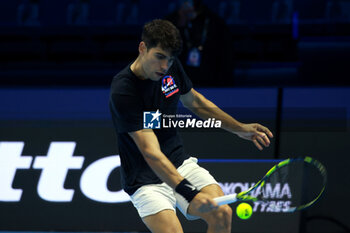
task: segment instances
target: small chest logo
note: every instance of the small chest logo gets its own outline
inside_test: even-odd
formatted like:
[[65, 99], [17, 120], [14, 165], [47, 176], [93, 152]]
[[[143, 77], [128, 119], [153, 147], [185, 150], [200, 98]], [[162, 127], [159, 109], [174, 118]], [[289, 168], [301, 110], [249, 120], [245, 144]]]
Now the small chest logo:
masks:
[[165, 96], [167, 98], [171, 97], [171, 96], [179, 91], [179, 90], [172, 76], [168, 75], [162, 79], [162, 85], [161, 89]]

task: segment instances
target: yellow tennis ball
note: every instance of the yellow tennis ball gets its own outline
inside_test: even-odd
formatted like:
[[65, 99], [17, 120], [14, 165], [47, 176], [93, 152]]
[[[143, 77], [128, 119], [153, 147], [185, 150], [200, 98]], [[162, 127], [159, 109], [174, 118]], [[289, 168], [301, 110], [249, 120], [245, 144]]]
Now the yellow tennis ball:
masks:
[[236, 211], [236, 213], [238, 217], [244, 220], [249, 219], [251, 216], [253, 212], [251, 205], [250, 205], [247, 203], [241, 203], [237, 206]]

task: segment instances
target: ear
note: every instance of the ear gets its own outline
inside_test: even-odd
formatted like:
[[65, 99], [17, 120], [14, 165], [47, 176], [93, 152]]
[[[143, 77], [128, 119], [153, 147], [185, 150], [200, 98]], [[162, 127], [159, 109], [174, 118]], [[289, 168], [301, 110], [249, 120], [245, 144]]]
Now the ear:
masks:
[[143, 54], [147, 52], [147, 48], [145, 42], [143, 41], [141, 41], [139, 45], [139, 48], [138, 49], [140, 54]]

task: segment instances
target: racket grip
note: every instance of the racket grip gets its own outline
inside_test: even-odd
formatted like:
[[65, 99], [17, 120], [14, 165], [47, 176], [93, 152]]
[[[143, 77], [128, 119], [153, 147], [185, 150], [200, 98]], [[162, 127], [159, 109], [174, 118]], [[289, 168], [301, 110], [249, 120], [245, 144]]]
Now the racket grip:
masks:
[[237, 201], [237, 197], [236, 199], [237, 194], [229, 194], [231, 195], [227, 195], [215, 198], [214, 199], [219, 206], [227, 204], [233, 203]]

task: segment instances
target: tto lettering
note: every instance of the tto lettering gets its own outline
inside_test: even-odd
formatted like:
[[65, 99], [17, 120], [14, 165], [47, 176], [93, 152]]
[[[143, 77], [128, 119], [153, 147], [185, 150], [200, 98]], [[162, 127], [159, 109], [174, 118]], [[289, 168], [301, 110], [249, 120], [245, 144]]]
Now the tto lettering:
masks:
[[[65, 189], [64, 185], [67, 175], [69, 169], [81, 169], [85, 158], [82, 156], [73, 156], [76, 145], [76, 142], [52, 142], [46, 156], [36, 156], [33, 163], [32, 169], [42, 169], [37, 188], [38, 195], [44, 200], [51, 202], [68, 202], [72, 201], [75, 190], [71, 189]], [[83, 194], [90, 199], [98, 202], [113, 203], [118, 203], [130, 201], [129, 197], [123, 190], [115, 191], [108, 190], [107, 185], [108, 178], [111, 172], [116, 168], [120, 166], [120, 159], [119, 155], [112, 155], [98, 160], [89, 165], [83, 172], [80, 179], [80, 188]], [[21, 200], [23, 189], [15, 189], [12, 187], [17, 169], [30, 169], [34, 157], [26, 155], [22, 156], [22, 152], [24, 147], [24, 142], [0, 142], [0, 201], [9, 202], [18, 202]]]

